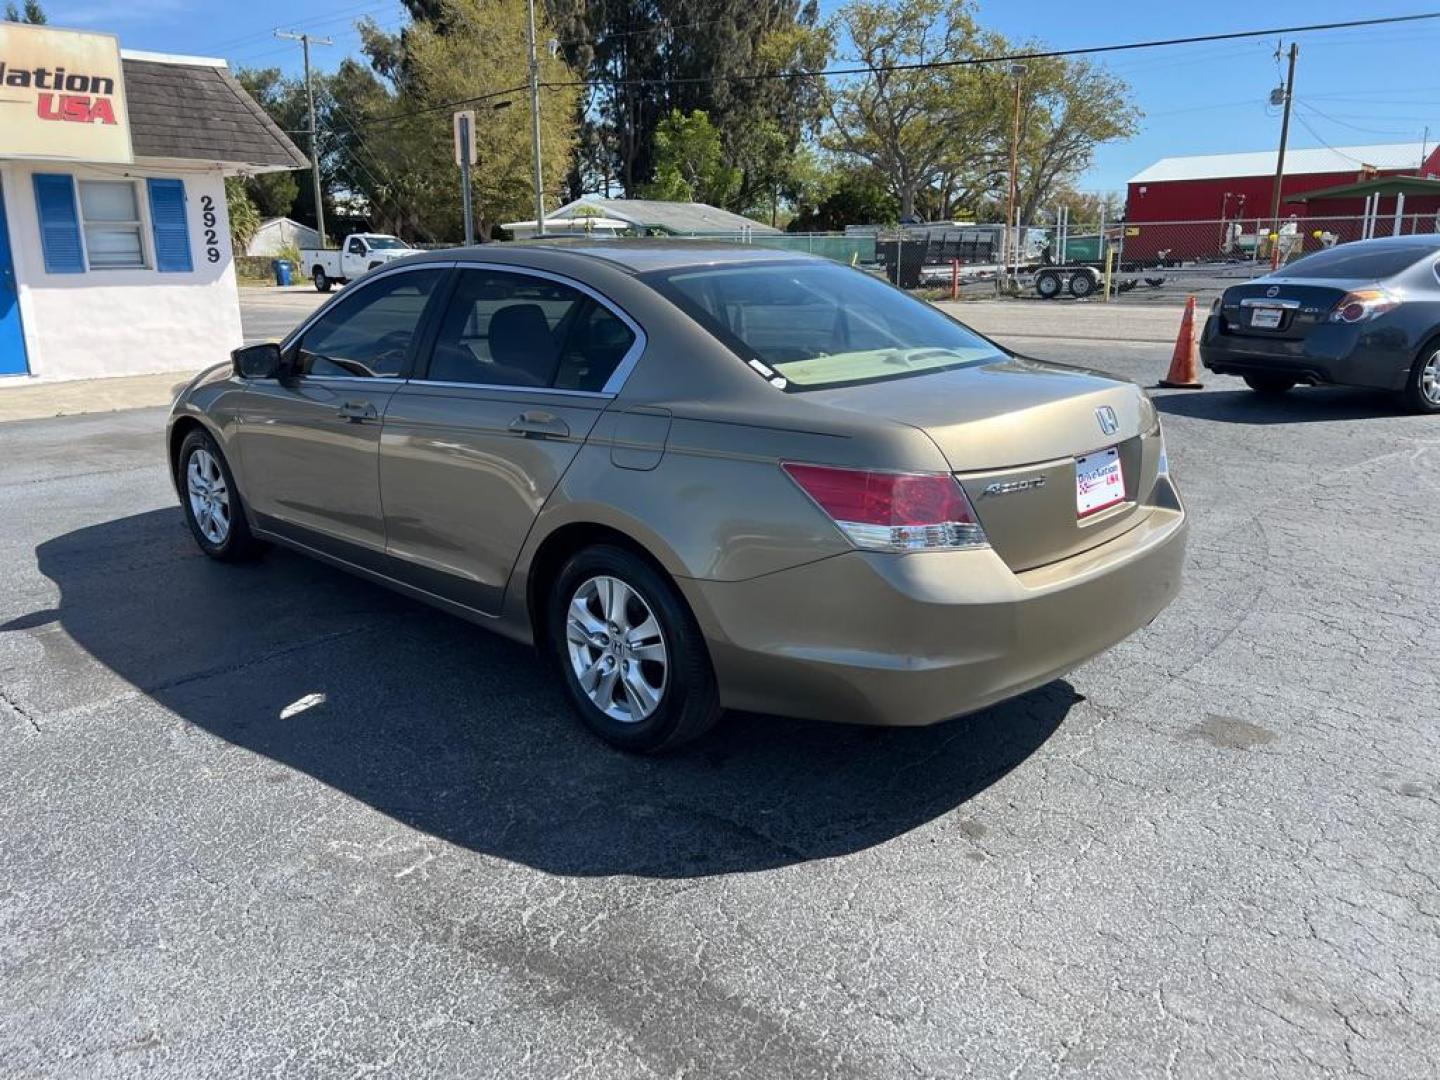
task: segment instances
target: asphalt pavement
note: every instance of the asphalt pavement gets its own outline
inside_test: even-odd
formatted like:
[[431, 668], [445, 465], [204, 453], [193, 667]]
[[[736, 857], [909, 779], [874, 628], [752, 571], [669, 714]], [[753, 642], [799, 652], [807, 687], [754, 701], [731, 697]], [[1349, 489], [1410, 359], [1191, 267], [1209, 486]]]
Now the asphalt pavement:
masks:
[[[527, 649], [286, 551], [241, 568], [209, 563], [190, 542], [162, 463], [162, 409], [0, 424], [0, 1074], [9, 1077], [1050, 1077], [1422, 1077], [1440, 1074], [1440, 777], [1435, 566], [1440, 565], [1440, 418], [1399, 416], [1381, 395], [1307, 389], [1267, 403], [1225, 378], [1196, 393], [1155, 391], [1193, 528], [1184, 595], [1149, 628], [1060, 681], [982, 714], [928, 729], [886, 732], [740, 715], [680, 755], [641, 761], [607, 750], [577, 728], [554, 680]], [[1160, 318], [1150, 340], [1087, 338], [1092, 328], [1015, 303], [975, 317], [1026, 352], [1155, 382], [1170, 355]]]

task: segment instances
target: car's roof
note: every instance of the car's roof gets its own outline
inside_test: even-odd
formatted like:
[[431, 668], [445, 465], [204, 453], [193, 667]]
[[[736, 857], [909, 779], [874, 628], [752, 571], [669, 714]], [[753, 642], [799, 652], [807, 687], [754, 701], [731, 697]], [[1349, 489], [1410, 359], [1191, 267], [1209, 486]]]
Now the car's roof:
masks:
[[450, 261], [462, 259], [527, 266], [550, 265], [557, 254], [583, 260], [601, 261], [636, 273], [696, 266], [750, 264], [766, 262], [804, 260], [826, 261], [819, 257], [739, 243], [671, 238], [638, 238], [598, 239], [587, 236], [495, 243], [482, 245], [434, 250], [421, 257], [429, 261]]
[[1417, 234], [1419, 233], [1377, 237], [1365, 240], [1351, 242], [1343, 246], [1348, 249], [1354, 247], [1371, 247], [1402, 246], [1440, 248], [1440, 233]]

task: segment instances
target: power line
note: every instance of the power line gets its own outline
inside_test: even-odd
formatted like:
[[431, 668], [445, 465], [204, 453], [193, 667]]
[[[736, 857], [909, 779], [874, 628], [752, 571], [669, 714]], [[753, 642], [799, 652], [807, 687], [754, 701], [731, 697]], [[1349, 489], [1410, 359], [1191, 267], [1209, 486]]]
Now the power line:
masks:
[[[466, 105], [520, 93], [528, 89], [528, 82], [514, 87], [424, 107], [403, 113], [371, 118], [363, 118], [357, 122], [363, 126], [392, 123], [433, 112], [452, 109]], [[541, 86], [548, 88], [549, 84], [542, 83]]]
[[866, 65], [847, 68], [784, 72], [737, 73], [721, 75], [623, 80], [591, 79], [544, 83], [547, 88], [630, 85], [637, 86], [705, 83], [723, 81], [758, 81], [805, 78], [828, 78], [840, 76], [943, 69], [1085, 55], [1097, 55], [1193, 44], [1261, 38], [1281, 35], [1410, 23], [1440, 19], [1440, 11], [1418, 14], [1312, 24], [1094, 46], [1032, 51], [993, 56], [882, 65]]
[[[1285, 27], [1052, 50], [1037, 50], [993, 56], [885, 65], [866, 65], [847, 68], [775, 72], [735, 73], [721, 75], [636, 79], [586, 79], [540, 82], [540, 88], [551, 89], [696, 84], [729, 81], [749, 82], [863, 75], [905, 71], [934, 70], [1086, 55], [1108, 54], [1213, 42], [1254, 39], [1274, 36], [1440, 20], [1440, 11], [1418, 14], [1300, 25]], [[364, 126], [392, 123], [417, 116], [518, 93], [528, 89], [528, 83], [518, 86], [421, 108], [393, 115], [360, 120]]]

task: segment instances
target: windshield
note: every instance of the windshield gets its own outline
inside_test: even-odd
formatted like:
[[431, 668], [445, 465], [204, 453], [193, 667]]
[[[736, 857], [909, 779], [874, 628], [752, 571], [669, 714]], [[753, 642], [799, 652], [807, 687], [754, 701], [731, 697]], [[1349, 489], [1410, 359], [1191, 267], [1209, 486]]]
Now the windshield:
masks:
[[371, 250], [384, 249], [408, 249], [409, 245], [394, 237], [386, 236], [369, 235], [363, 238]]
[[1005, 359], [998, 348], [932, 307], [859, 270], [834, 263], [809, 261], [681, 270], [654, 275], [646, 279], [746, 360], [759, 360], [786, 379], [786, 390], [805, 390], [889, 379]]
[[1296, 261], [1279, 271], [1277, 276], [1318, 279], [1348, 279], [1374, 281], [1391, 277], [1407, 269], [1425, 257], [1435, 255], [1438, 249], [1432, 244], [1403, 244], [1365, 245], [1358, 244], [1339, 246], [1312, 254]]

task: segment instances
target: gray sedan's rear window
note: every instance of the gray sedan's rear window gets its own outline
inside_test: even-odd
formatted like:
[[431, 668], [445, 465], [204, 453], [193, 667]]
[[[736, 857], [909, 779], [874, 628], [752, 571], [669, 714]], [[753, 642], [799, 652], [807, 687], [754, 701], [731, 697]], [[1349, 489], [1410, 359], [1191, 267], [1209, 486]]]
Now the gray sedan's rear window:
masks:
[[1429, 244], [1387, 245], [1382, 246], [1344, 245], [1314, 253], [1284, 267], [1279, 273], [1287, 277], [1340, 280], [1345, 279], [1375, 281], [1391, 277], [1411, 267], [1421, 260], [1437, 254], [1437, 247]]
[[649, 281], [744, 359], [760, 361], [784, 378], [786, 390], [802, 390], [891, 379], [1004, 358], [996, 347], [932, 307], [860, 271], [839, 264], [807, 261], [686, 269], [653, 276]]

